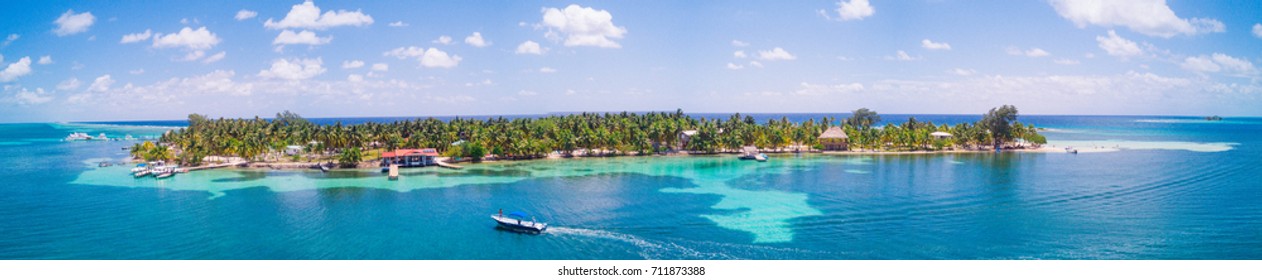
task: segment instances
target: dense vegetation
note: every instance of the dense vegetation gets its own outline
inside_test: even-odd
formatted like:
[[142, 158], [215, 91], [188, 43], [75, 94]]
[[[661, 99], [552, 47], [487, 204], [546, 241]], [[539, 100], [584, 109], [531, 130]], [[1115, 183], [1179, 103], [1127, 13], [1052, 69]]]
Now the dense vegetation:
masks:
[[[435, 148], [446, 156], [479, 159], [488, 155], [509, 159], [539, 158], [555, 152], [565, 156], [578, 155], [643, 155], [683, 150], [698, 153], [737, 151], [743, 146], [755, 146], [772, 151], [804, 151], [821, 149], [816, 138], [831, 125], [840, 124], [849, 136], [852, 150], [907, 151], [954, 149], [985, 149], [991, 147], [1046, 143], [1034, 127], [1017, 122], [1017, 109], [1011, 105], [990, 110], [981, 121], [972, 124], [938, 125], [912, 118], [901, 124], [890, 123], [878, 128], [879, 114], [865, 108], [854, 111], [851, 117], [843, 121], [830, 117], [793, 122], [784, 117], [759, 123], [751, 116], [734, 114], [726, 119], [692, 118], [681, 111], [642, 113], [588, 113], [517, 119], [498, 118], [480, 119], [457, 118], [446, 122], [431, 118], [383, 123], [316, 125], [296, 114], [286, 111], [269, 120], [256, 117], [252, 119], [210, 119], [198, 114], [189, 115], [189, 127], [165, 133], [160, 140], [163, 145], [137, 144], [131, 151], [138, 158], [177, 160], [185, 164], [198, 164], [203, 157], [211, 155], [236, 156], [251, 160], [273, 161], [286, 159], [282, 151], [289, 145], [302, 145], [307, 160], [337, 160], [344, 163], [372, 160], [381, 151], [399, 148]], [[934, 140], [929, 134], [936, 131], [950, 132], [954, 137]], [[679, 135], [688, 129], [697, 131], [685, 144]]]

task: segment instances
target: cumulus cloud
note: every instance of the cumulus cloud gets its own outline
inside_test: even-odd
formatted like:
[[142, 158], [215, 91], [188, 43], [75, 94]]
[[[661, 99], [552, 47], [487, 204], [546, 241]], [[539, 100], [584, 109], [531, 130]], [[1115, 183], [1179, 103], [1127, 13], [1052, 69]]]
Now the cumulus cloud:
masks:
[[201, 27], [197, 29], [193, 29], [188, 27], [183, 27], [178, 33], [162, 34], [161, 33], [154, 35], [153, 47], [158, 48], [184, 48], [190, 50], [203, 50], [212, 48], [221, 41], [217, 35], [211, 32], [205, 27]]
[[1123, 57], [1129, 57], [1143, 54], [1143, 50], [1134, 42], [1118, 36], [1113, 30], [1110, 30], [1107, 37], [1101, 36], [1097, 36], [1096, 39], [1100, 48], [1106, 51], [1109, 55]]
[[1262, 23], [1257, 24], [1253, 25], [1252, 29], [1252, 33], [1255, 37], [1262, 38]]
[[478, 48], [489, 46], [490, 42], [486, 41], [479, 32], [473, 32], [470, 36], [466, 37], [464, 41], [465, 43], [475, 47], [480, 47]]
[[125, 44], [138, 42], [148, 40], [152, 35], [151, 29], [147, 29], [141, 33], [137, 33], [127, 34], [122, 37], [120, 41], [121, 44]]
[[734, 70], [740, 70], [744, 68], [746, 66], [732, 63], [727, 63], [726, 67], [729, 69]]
[[605, 10], [599, 10], [572, 4], [563, 9], [551, 8], [542, 9], [543, 17], [542, 26], [549, 28], [549, 34], [555, 36], [554, 31], [564, 35], [564, 46], [590, 46], [606, 48], [621, 48], [620, 44], [613, 40], [623, 38], [627, 31], [625, 27], [616, 26], [612, 21], [612, 14]]
[[948, 73], [961, 76], [970, 76], [976, 73], [976, 71], [972, 69], [955, 68], [953, 69], [948, 71]]
[[745, 47], [749, 46], [749, 43], [738, 40], [732, 40], [731, 43], [732, 46], [737, 47]]
[[317, 36], [317, 34], [311, 31], [304, 30], [296, 33], [290, 30], [284, 30], [273, 40], [273, 45], [288, 45], [295, 44], [318, 45], [328, 44], [333, 38], [332, 36], [322, 37]]
[[544, 73], [553, 73], [557, 72], [557, 70], [553, 68], [547, 67], [543, 67], [539, 69], [539, 72]]
[[410, 25], [406, 23], [401, 21], [396, 21], [388, 24], [389, 27], [406, 27]]
[[529, 54], [542, 55], [547, 50], [543, 48], [537, 43], [529, 40], [518, 45], [515, 52], [517, 54]]
[[20, 77], [25, 76], [31, 73], [31, 59], [28, 57], [23, 57], [16, 62], [9, 64], [4, 70], [0, 71], [0, 82], [10, 82], [15, 80]]
[[321, 9], [315, 5], [312, 1], [307, 1], [302, 4], [294, 5], [289, 12], [283, 19], [276, 21], [270, 18], [264, 23], [265, 27], [271, 29], [313, 29], [322, 30], [328, 28], [342, 26], [360, 26], [371, 25], [373, 22], [373, 18], [359, 10], [353, 11], [340, 10], [334, 11], [328, 11], [321, 14]]
[[88, 91], [99, 92], [103, 92], [108, 90], [115, 82], [108, 73], [107, 75], [100, 76], [94, 80], [92, 84], [87, 88]]
[[344, 69], [353, 69], [362, 67], [366, 64], [363, 61], [359, 60], [351, 60], [349, 61], [344, 61], [340, 66]]
[[907, 61], [911, 61], [920, 59], [920, 57], [914, 57], [902, 50], [898, 50], [894, 56], [887, 56], [884, 58], [888, 60]]
[[376, 63], [371, 66], [372, 71], [387, 72], [389, 69], [389, 65], [385, 63]]
[[241, 21], [249, 19], [254, 18], [257, 16], [257, 12], [249, 10], [242, 9], [237, 12], [234, 18], [239, 21]]
[[1247, 75], [1255, 72], [1255, 67], [1250, 61], [1219, 53], [1215, 53], [1211, 55], [1203, 55], [1185, 58], [1184, 62], [1180, 66], [1187, 70], [1198, 72], [1206, 72], [1213, 73], [1222, 72], [1226, 74], [1239, 75]]
[[202, 60], [203, 63], [207, 63], [207, 64], [216, 62], [221, 60], [225, 58], [226, 56], [226, 51], [222, 51], [215, 54], [209, 56]]
[[845, 21], [854, 20], [860, 20], [866, 17], [873, 15], [875, 11], [873, 7], [870, 4], [868, 0], [851, 0], [849, 1], [842, 1], [838, 2], [838, 7], [836, 11], [841, 20]]
[[733, 57], [738, 58], [746, 58], [747, 56], [747, 54], [743, 51], [737, 51], [733, 52]]
[[1057, 59], [1052, 61], [1055, 62], [1053, 63], [1064, 65], [1076, 65], [1081, 63], [1077, 60], [1071, 59]]
[[951, 46], [947, 43], [943, 42], [934, 42], [928, 39], [923, 39], [921, 43], [923, 48], [930, 50], [951, 50]]
[[450, 45], [453, 41], [452, 37], [444, 35], [442, 35], [437, 39], [431, 42], [445, 45]]
[[38, 88], [34, 91], [31, 91], [26, 88], [22, 88], [12, 98], [13, 102], [19, 105], [35, 105], [49, 102], [54, 98], [46, 94], [44, 88]]
[[365, 78], [361, 75], [357, 74], [351, 74], [347, 76], [347, 81], [352, 82], [362, 82], [364, 79]]
[[405, 48], [403, 47], [397, 48], [382, 54], [386, 56], [392, 56], [401, 59], [414, 58], [418, 58], [422, 66], [429, 68], [451, 68], [457, 66], [462, 59], [460, 56], [452, 55], [435, 48], [425, 48], [410, 46]]
[[1022, 56], [1033, 57], [1043, 57], [1050, 56], [1050, 53], [1040, 48], [1032, 48], [1025, 50], [1015, 47], [1010, 47], [1005, 51], [1010, 55]]
[[68, 10], [53, 22], [57, 27], [52, 31], [58, 36], [66, 36], [84, 32], [88, 30], [95, 23], [95, 17], [89, 12], [75, 14], [73, 10]]
[[54, 62], [51, 57], [52, 56], [41, 56], [38, 61], [37, 63], [41, 65], [46, 65], [54, 63]]
[[1084, 28], [1088, 25], [1107, 27], [1121, 26], [1142, 34], [1167, 38], [1179, 35], [1192, 35], [1206, 33], [1225, 32], [1225, 26], [1219, 20], [1196, 18], [1185, 19], [1177, 16], [1164, 0], [1101, 1], [1087, 0], [1053, 0], [1049, 2], [1060, 16], [1071, 21], [1080, 28]]
[[56, 85], [56, 90], [68, 91], [78, 89], [81, 85], [81, 81], [76, 78], [71, 78], [61, 82]]
[[[0, 46], [7, 46], [20, 38], [19, 34], [14, 33], [7, 36], [3, 42], [4, 43], [0, 43]], [[1, 62], [3, 60], [1, 59], [0, 59]]]
[[289, 80], [304, 80], [312, 78], [325, 72], [326, 70], [322, 65], [322, 58], [314, 59], [280, 59], [274, 60], [270, 68], [259, 71], [258, 76], [264, 78], [273, 78]]
[[779, 47], [776, 47], [771, 50], [762, 50], [758, 51], [758, 59], [767, 61], [786, 60], [795, 60], [797, 57], [790, 53]]

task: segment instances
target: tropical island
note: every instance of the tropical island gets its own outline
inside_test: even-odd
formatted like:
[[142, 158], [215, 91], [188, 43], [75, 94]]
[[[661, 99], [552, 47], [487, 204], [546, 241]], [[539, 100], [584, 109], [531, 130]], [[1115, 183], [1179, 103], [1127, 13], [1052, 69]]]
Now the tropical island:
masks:
[[446, 161], [521, 160], [547, 158], [708, 154], [748, 152], [898, 153], [917, 152], [987, 152], [997, 150], [1026, 150], [1038, 148], [1047, 142], [1034, 125], [1017, 122], [1017, 109], [1009, 104], [989, 110], [978, 122], [951, 125], [917, 121], [913, 116], [901, 124], [892, 123], [876, 126], [882, 120], [877, 112], [864, 108], [856, 110], [846, 119], [830, 117], [794, 122], [784, 117], [759, 123], [753, 117], [736, 113], [725, 119], [694, 118], [681, 112], [617, 113], [586, 113], [510, 119], [502, 117], [483, 119], [457, 118], [447, 121], [429, 118], [382, 123], [316, 125], [293, 112], [285, 111], [270, 119], [211, 119], [199, 114], [189, 114], [187, 127], [166, 132], [155, 142], [136, 143], [130, 150], [136, 161], [174, 161], [185, 167], [230, 163], [259, 167], [307, 167], [317, 164], [352, 168], [385, 166], [406, 156], [421, 155], [426, 159], [419, 165], [433, 165], [436, 158]]

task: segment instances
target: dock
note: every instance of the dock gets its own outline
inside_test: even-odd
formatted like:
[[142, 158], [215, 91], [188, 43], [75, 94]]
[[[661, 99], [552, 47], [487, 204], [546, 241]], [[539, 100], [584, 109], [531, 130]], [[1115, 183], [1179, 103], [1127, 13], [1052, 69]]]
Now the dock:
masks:
[[448, 163], [444, 161], [438, 160], [434, 162], [436, 163], [436, 164], [442, 167], [453, 169], [461, 169], [464, 167], [462, 166]]
[[389, 167], [388, 176], [389, 180], [397, 180], [399, 177], [399, 165], [395, 164], [391, 164]]
[[248, 165], [248, 162], [240, 161], [242, 162], [233, 162], [216, 164], [183, 168], [186, 171], [192, 171], [208, 169], [236, 166], [244, 166]]

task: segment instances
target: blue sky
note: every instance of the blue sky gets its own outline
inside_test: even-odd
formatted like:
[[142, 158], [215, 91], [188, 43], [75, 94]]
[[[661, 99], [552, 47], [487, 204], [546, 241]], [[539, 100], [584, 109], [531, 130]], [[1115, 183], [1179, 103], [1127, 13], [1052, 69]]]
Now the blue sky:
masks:
[[1262, 115], [1262, 59], [1262, 1], [948, 1], [843, 1], [456, 1], [434, 2], [388, 1], [234, 1], [212, 2], [174, 1], [28, 1], [4, 2], [0, 15], [0, 122], [179, 119], [193, 112], [226, 117], [268, 116], [285, 109], [315, 117], [521, 114], [566, 111], [638, 111], [683, 109], [689, 112], [846, 112], [863, 106], [885, 113], [978, 113], [1001, 104], [1014, 104], [1026, 114]]

